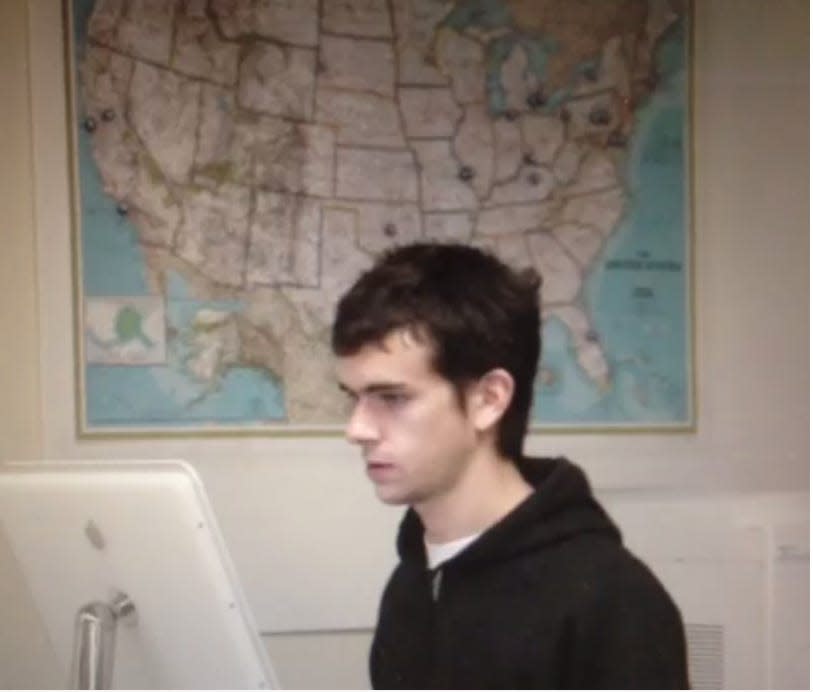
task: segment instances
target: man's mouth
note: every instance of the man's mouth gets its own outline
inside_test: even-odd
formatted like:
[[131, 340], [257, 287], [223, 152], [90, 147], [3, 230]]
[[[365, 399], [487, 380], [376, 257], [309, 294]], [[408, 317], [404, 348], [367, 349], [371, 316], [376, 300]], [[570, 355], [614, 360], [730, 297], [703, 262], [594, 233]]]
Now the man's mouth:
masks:
[[376, 481], [386, 480], [387, 478], [391, 476], [395, 469], [395, 465], [390, 463], [374, 460], [368, 460], [366, 463], [366, 471], [371, 480]]

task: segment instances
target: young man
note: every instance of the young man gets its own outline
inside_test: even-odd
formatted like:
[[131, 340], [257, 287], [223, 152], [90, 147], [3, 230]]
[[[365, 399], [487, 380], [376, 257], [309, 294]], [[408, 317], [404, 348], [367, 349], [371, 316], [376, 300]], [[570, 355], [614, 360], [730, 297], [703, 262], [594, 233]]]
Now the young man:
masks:
[[652, 573], [622, 546], [620, 533], [597, 503], [581, 470], [564, 459], [532, 459], [521, 456], [540, 348], [539, 279], [535, 272], [516, 273], [492, 256], [469, 246], [419, 244], [391, 250], [344, 295], [338, 306], [332, 337], [340, 385], [353, 403], [346, 436], [361, 448], [368, 476], [382, 502], [409, 505], [398, 535], [399, 562], [383, 594], [370, 660], [371, 680], [375, 688], [668, 688], [688, 686], [683, 627], [677, 609]]

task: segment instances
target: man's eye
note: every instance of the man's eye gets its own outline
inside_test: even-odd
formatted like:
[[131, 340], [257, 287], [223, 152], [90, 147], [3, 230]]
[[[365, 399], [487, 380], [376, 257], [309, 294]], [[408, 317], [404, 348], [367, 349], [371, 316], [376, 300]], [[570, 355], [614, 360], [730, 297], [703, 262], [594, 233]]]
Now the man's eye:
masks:
[[405, 404], [409, 398], [407, 394], [400, 392], [383, 392], [378, 394], [379, 400], [384, 404], [390, 407], [396, 407]]

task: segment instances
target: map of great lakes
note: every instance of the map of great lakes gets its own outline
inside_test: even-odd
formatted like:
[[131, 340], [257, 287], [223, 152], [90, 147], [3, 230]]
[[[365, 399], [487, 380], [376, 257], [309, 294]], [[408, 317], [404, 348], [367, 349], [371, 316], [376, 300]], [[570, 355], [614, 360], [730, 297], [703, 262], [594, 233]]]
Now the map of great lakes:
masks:
[[322, 429], [342, 422], [344, 406], [333, 376], [328, 334], [336, 299], [390, 245], [425, 239], [481, 245], [516, 266], [533, 265], [543, 276], [543, 359], [537, 379], [534, 424], [561, 428], [684, 428], [691, 425], [690, 210], [688, 170], [688, 10], [681, 0], [275, 0], [190, 0], [164, 3], [73, 0], [70, 56], [74, 81], [79, 307], [81, 329], [82, 429], [84, 433]]

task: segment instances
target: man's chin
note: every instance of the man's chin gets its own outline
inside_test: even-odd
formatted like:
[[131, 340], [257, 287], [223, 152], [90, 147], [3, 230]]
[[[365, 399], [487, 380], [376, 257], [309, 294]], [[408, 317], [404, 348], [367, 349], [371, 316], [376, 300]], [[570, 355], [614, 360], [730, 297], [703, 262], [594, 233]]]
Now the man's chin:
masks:
[[378, 500], [387, 505], [398, 506], [409, 504], [409, 499], [394, 489], [385, 486], [375, 485], [375, 492]]

